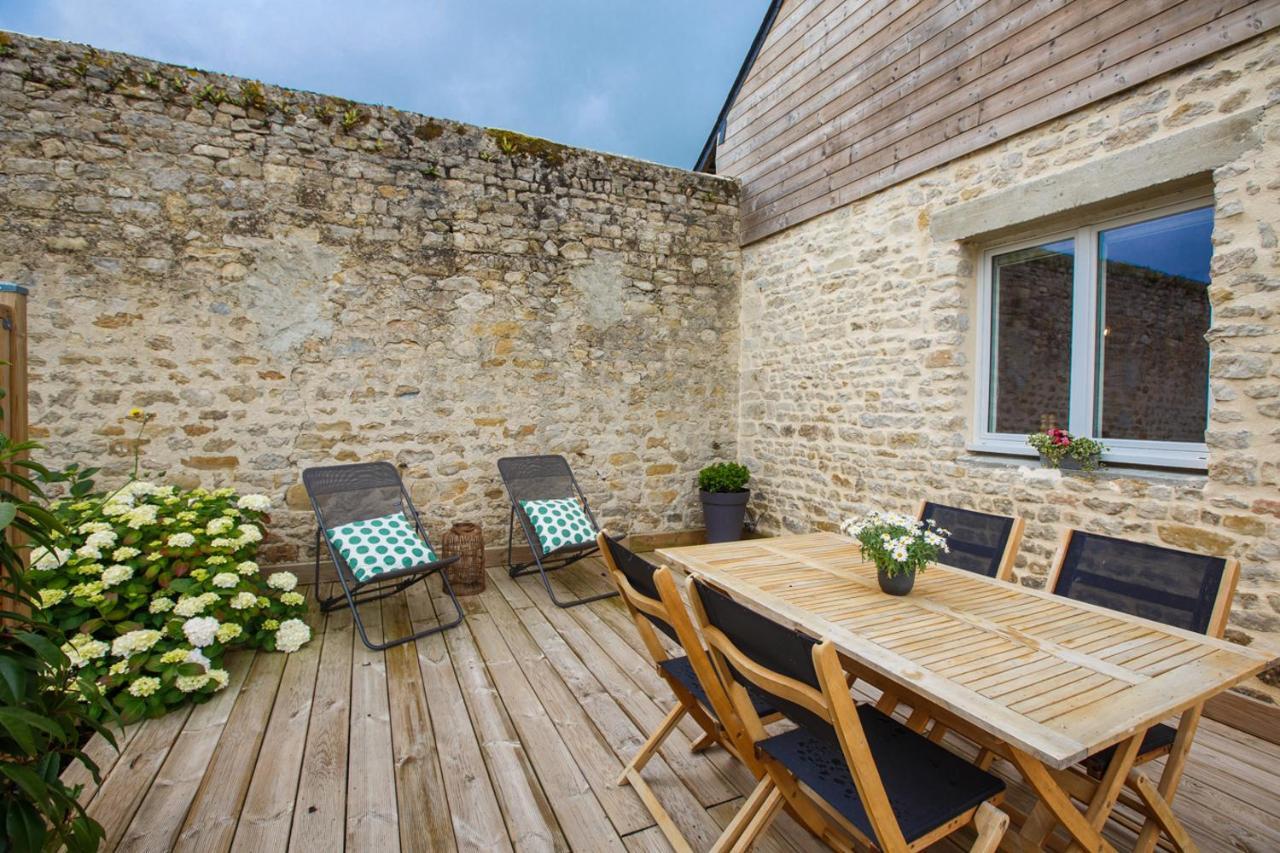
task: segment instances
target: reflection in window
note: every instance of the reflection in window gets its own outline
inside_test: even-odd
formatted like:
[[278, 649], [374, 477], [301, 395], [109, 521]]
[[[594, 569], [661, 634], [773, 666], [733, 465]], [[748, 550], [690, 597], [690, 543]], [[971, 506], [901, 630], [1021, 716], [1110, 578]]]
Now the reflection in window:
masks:
[[1001, 433], [1031, 433], [1050, 425], [1067, 426], [1070, 396], [1074, 244], [1072, 239], [993, 256], [992, 261], [992, 349], [990, 391], [989, 430]]
[[1099, 307], [1095, 434], [1103, 438], [1187, 442], [1204, 442], [1208, 404], [1209, 347], [1205, 337], [1211, 317], [1208, 289], [1211, 254], [1212, 208], [1203, 208], [1098, 232], [1098, 269]]

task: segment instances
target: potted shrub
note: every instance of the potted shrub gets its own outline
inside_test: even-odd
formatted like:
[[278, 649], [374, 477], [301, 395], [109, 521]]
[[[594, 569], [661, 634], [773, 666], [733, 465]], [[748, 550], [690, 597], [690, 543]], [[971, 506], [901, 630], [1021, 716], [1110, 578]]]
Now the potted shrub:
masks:
[[1101, 454], [1107, 449], [1099, 442], [1088, 437], [1075, 437], [1065, 430], [1057, 428], [1051, 428], [1032, 434], [1027, 437], [1028, 444], [1038, 451], [1042, 466], [1061, 469], [1093, 471], [1099, 466]]
[[877, 568], [877, 578], [882, 591], [894, 595], [907, 595], [913, 587], [915, 575], [940, 553], [949, 551], [946, 541], [949, 531], [937, 527], [932, 520], [925, 522], [907, 515], [874, 511], [859, 519], [848, 519], [841, 526], [842, 532], [858, 540], [863, 557], [872, 560]]
[[750, 491], [746, 487], [750, 475], [748, 469], [743, 465], [731, 462], [722, 462], [707, 466], [700, 471], [698, 480], [703, 508], [708, 543], [735, 541], [741, 538]]

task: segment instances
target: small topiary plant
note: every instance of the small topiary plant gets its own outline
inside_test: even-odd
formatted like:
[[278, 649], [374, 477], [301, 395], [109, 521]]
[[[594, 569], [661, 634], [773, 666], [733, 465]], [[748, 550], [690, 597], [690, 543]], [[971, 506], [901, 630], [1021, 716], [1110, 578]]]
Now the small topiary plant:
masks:
[[701, 491], [719, 493], [744, 491], [750, 478], [749, 472], [746, 466], [731, 462], [720, 462], [705, 467], [699, 472], [698, 481]]

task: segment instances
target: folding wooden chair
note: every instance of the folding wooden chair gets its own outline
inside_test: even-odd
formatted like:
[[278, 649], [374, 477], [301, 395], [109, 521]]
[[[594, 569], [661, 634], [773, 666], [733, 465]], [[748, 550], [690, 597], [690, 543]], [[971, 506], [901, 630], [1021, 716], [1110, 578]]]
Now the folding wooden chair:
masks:
[[[1219, 638], [1223, 637], [1239, 574], [1239, 562], [1233, 558], [1216, 557], [1069, 529], [1064, 533], [1045, 587], [1059, 595]], [[1190, 843], [1178, 825], [1168, 819], [1168, 807], [1176, 792], [1203, 708], [1203, 703], [1183, 712], [1176, 729], [1161, 723], [1147, 730], [1125, 785], [1138, 796], [1138, 801], [1122, 800], [1129, 806], [1149, 815], [1134, 850], [1151, 851], [1163, 830], [1181, 850]], [[1081, 769], [1095, 780], [1102, 777], [1116, 751], [1114, 746], [1088, 757]], [[1168, 755], [1158, 783], [1153, 783], [1136, 767]]]
[[[996, 807], [1004, 793], [1005, 783], [868, 705], [855, 705], [837, 653], [830, 641], [817, 641], [754, 612], [717, 589], [691, 578], [688, 584], [690, 601], [709, 647], [713, 665], [723, 679], [766, 773], [716, 844], [715, 850], [744, 850], [765, 830], [784, 802], [813, 831], [836, 848], [849, 849], [857, 845], [898, 852], [921, 850], [971, 822], [979, 833], [971, 850], [989, 853], [997, 848], [1008, 824], [1008, 817]], [[748, 684], [768, 694], [774, 705], [797, 726], [773, 737], [766, 733], [745, 692]]]
[[[362, 581], [326, 532], [348, 524], [379, 519], [401, 512], [428, 547], [429, 539], [397, 469], [388, 461], [316, 467], [304, 470], [302, 480], [316, 516], [315, 569], [317, 586], [319, 581], [321, 546], [322, 539], [334, 564], [343, 593], [318, 602], [325, 613], [345, 603], [350, 607], [362, 641], [372, 650], [382, 650], [433, 634], [459, 624], [463, 618], [463, 612], [451, 588], [445, 567], [457, 561], [457, 557], [380, 572]], [[369, 640], [357, 605], [396, 594], [438, 573], [457, 613], [454, 620], [408, 636], [376, 644]]]
[[[595, 553], [599, 547], [594, 540], [545, 552], [528, 515], [521, 505], [521, 501], [565, 499], [576, 499], [594, 529], [599, 529], [586, 498], [576, 481], [566, 460], [559, 454], [500, 458], [496, 464], [511, 503], [507, 555], [507, 568], [511, 577], [519, 577], [537, 571], [550, 598], [559, 607], [566, 608], [618, 595], [616, 590], [563, 602], [557, 597], [550, 584], [548, 572], [567, 567]], [[516, 564], [513, 558], [513, 541], [517, 518], [530, 549], [532, 560]]]
[[939, 555], [937, 562], [946, 565], [1006, 581], [1012, 580], [1012, 572], [1026, 521], [1020, 517], [1009, 517], [953, 507], [922, 500], [918, 512], [918, 518], [926, 522], [933, 521], [936, 526], [950, 532], [947, 540], [949, 551]]
[[[641, 775], [641, 771], [685, 714], [691, 716], [705, 732], [693, 747], [698, 752], [718, 743], [745, 762], [757, 778], [763, 774], [741, 722], [702, 645], [669, 568], [652, 565], [601, 532], [598, 538], [603, 560], [661, 677], [670, 685], [677, 702], [624, 769], [617, 784], [631, 783], [676, 851], [690, 849], [687, 842]], [[764, 694], [752, 688], [748, 691], [755, 714], [769, 722], [779, 717]], [[654, 628], [684, 649], [685, 655], [670, 654]]]

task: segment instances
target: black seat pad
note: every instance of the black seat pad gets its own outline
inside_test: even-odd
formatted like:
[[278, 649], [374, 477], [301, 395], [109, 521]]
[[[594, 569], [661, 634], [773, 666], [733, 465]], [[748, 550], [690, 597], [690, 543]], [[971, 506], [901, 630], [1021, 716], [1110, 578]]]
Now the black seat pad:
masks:
[[[869, 705], [859, 705], [858, 713], [892, 808], [908, 844], [1005, 790], [1005, 782], [909, 729]], [[788, 769], [870, 839], [877, 839], [861, 800], [833, 727], [806, 725], [759, 742], [759, 748]]]
[[[697, 677], [687, 656], [668, 658], [660, 663], [661, 668], [688, 689], [707, 710], [715, 716], [714, 709]], [[747, 691], [756, 713], [763, 718], [776, 712], [766, 694], [751, 686], [747, 686]]]
[[[1158, 724], [1146, 730], [1137, 755], [1140, 757], [1156, 751], [1166, 749], [1172, 745], [1176, 736], [1176, 729], [1163, 724]], [[1092, 775], [1100, 775], [1104, 773], [1117, 748], [1114, 744], [1086, 758], [1083, 764]]]

